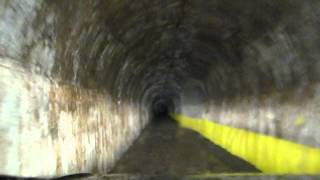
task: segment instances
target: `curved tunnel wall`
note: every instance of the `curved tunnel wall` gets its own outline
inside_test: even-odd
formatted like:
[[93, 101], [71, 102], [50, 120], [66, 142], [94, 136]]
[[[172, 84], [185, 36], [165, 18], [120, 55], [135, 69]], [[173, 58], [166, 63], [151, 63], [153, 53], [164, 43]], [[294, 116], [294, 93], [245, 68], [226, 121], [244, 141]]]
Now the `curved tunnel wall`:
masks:
[[[207, 50], [201, 54], [207, 61], [211, 60], [205, 79], [201, 81], [205, 87], [203, 94], [199, 93], [199, 86], [185, 89], [187, 97], [192, 97], [189, 93], [198, 94], [198, 100], [205, 95], [203, 102], [186, 103], [198, 107], [201, 103], [205, 108], [187, 108], [184, 112], [184, 102], [182, 106], [182, 114], [209, 119], [213, 119], [220, 123], [275, 136], [313, 146], [319, 146], [319, 133], [315, 127], [319, 127], [318, 113], [318, 87], [319, 67], [318, 56], [318, 24], [316, 18], [318, 14], [316, 10], [318, 3], [309, 1], [304, 3], [296, 1], [286, 2], [264, 1], [257, 3], [250, 2], [238, 4], [234, 2], [225, 7], [227, 2], [218, 1], [216, 13], [227, 14], [219, 20], [226, 24], [220, 28], [225, 28], [234, 25], [234, 33], [230, 32], [228, 39], [220, 39], [212, 33], [199, 33], [199, 37], [206, 35], [206, 39], [194, 44], [202, 50], [193, 49], [194, 53]], [[218, 57], [214, 58], [203, 56], [218, 50]], [[193, 60], [201, 59], [196, 54]], [[229, 28], [220, 31], [227, 33]], [[207, 5], [208, 9], [214, 8]], [[189, 110], [195, 109], [195, 113]]]
[[[29, 176], [69, 174], [79, 172], [106, 172], [138, 135], [149, 120], [155, 99], [171, 99], [172, 109], [176, 113], [199, 118], [209, 119], [222, 124], [274, 136], [314, 147], [320, 147], [318, 91], [319, 69], [319, 38], [318, 33], [319, 1], [278, 1], [274, 0], [250, 1], [215, 0], [211, 1], [168, 0], [138, 1], [59, 1], [40, 0], [20, 1], [11, 0], [0, 2], [0, 74], [0, 124], [1, 144], [0, 173]], [[48, 166], [42, 167], [41, 162], [46, 162]]]

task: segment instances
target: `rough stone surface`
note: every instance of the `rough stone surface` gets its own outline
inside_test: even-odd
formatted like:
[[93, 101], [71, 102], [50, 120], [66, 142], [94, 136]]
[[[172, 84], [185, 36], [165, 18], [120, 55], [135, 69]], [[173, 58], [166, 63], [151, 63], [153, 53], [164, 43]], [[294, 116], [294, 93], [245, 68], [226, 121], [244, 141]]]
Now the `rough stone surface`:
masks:
[[[31, 0], [29, 1], [1, 1], [0, 22], [0, 151], [0, 174], [27, 176], [52, 176], [83, 172], [107, 172], [138, 135], [148, 121], [148, 113], [145, 107], [133, 101], [124, 101], [120, 89], [117, 88], [117, 84], [122, 83], [122, 79], [116, 80], [117, 75], [112, 76], [112, 68], [107, 67], [107, 63], [124, 52], [122, 46], [112, 40], [111, 35], [105, 32], [105, 19], [98, 18], [105, 12], [94, 12], [98, 2], [90, 2], [84, 1], [80, 3], [74, 1], [67, 3], [63, 1], [45, 1]], [[115, 82], [106, 88], [109, 78], [114, 78]], [[109, 91], [113, 90], [114, 94]]]
[[167, 104], [171, 112], [181, 113], [195, 117], [202, 117], [225, 124], [276, 136], [312, 146], [320, 147], [319, 81], [320, 73], [319, 28], [320, 3], [315, 0], [262, 0], [258, 1], [232, 0], [152, 0], [130, 1], [104, 0], [2, 0], [0, 4], [0, 153], [0, 173], [30, 176], [49, 176], [91, 171], [107, 171], [138, 135], [149, 119], [151, 110]]
[[[320, 134], [318, 130], [320, 126], [319, 115], [319, 56], [319, 24], [318, 20], [319, 12], [316, 7], [320, 6], [319, 2], [313, 1], [260, 1], [256, 3], [249, 1], [231, 4], [227, 1], [213, 1], [211, 5], [207, 4], [206, 9], [217, 9], [207, 15], [214, 17], [213, 22], [209, 18], [198, 19], [205, 24], [220, 25], [221, 31], [225, 33], [230, 32], [225, 40], [221, 33], [214, 35], [214, 29], [198, 35], [204, 37], [193, 44], [199, 50], [193, 52], [197, 58], [207, 62], [207, 72], [199, 68], [198, 72], [206, 72], [205, 77], [199, 83], [185, 86], [182, 101], [182, 114], [213, 120], [220, 123], [286, 139], [296, 142], [312, 146], [320, 147]], [[225, 12], [227, 16], [219, 16]], [[203, 1], [197, 4], [205, 4]], [[210, 57], [208, 51], [212, 52]], [[199, 27], [199, 31], [204, 30]]]

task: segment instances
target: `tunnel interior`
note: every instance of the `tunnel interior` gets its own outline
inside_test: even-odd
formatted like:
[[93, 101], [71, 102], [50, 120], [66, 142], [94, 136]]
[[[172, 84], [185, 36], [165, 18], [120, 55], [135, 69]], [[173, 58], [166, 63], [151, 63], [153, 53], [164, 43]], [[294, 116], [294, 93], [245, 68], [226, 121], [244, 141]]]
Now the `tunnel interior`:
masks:
[[152, 104], [152, 113], [155, 118], [169, 117], [169, 114], [175, 111], [174, 110], [173, 102], [169, 100], [171, 99], [166, 99], [162, 97], [162, 98], [160, 97], [159, 99], [155, 99], [153, 103]]
[[[250, 162], [263, 172], [280, 173], [320, 173], [320, 118], [320, 85], [320, 43], [319, 28], [320, 2], [315, 0], [306, 1], [296, 0], [196, 0], [137, 0], [129, 1], [107, 0], [55, 0], [39, 0], [19, 1], [0, 1], [0, 88], [0, 144], [0, 153], [5, 158], [0, 158], [0, 174], [30, 176], [63, 175], [82, 172], [109, 172], [116, 163], [127, 151], [151, 121], [176, 120], [182, 125], [197, 132], [225, 149]], [[265, 163], [259, 159], [262, 153], [254, 148], [257, 144], [248, 147], [233, 143], [252, 141], [234, 138], [253, 137], [264, 143], [265, 136], [275, 138], [265, 147], [275, 154], [282, 166], [273, 166], [270, 154], [264, 152]], [[282, 155], [291, 149], [296, 149], [300, 157], [292, 158]], [[48, 162], [48, 167], [41, 167], [32, 157]], [[292, 162], [290, 168], [284, 168], [287, 161]], [[276, 148], [279, 141], [287, 146]], [[249, 132], [238, 137], [237, 132]], [[305, 148], [313, 154], [307, 157]], [[200, 122], [207, 123], [202, 128]]]

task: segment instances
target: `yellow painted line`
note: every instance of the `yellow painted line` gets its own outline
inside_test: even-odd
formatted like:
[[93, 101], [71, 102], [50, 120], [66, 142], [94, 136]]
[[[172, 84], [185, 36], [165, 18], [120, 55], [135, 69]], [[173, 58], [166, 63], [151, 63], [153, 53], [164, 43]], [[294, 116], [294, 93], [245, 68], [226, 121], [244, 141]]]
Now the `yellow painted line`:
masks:
[[278, 174], [316, 175], [320, 175], [320, 148], [316, 148], [296, 143], [286, 140], [253, 132], [215, 123], [215, 122], [204, 119], [193, 118], [182, 115], [174, 114], [171, 116], [179, 122], [182, 127], [188, 128], [196, 131], [214, 143], [220, 146], [235, 155], [249, 162], [265, 173]]

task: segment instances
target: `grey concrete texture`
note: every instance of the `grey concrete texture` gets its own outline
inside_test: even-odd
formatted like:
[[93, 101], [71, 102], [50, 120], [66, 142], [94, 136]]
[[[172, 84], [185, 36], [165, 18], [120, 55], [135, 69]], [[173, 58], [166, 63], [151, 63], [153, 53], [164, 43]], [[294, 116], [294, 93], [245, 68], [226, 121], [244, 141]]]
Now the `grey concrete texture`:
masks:
[[[0, 174], [24, 176], [54, 176], [85, 172], [107, 172], [132, 143], [149, 120], [147, 111], [143, 104], [132, 101], [124, 101], [122, 95], [117, 86], [123, 81], [114, 77], [110, 71], [117, 71], [114, 65], [111, 67], [106, 64], [113, 60], [124, 52], [119, 43], [113, 41], [108, 33], [102, 33], [106, 28], [104, 18], [98, 17], [105, 13], [94, 10], [98, 2], [58, 1], [42, 1], [38, 0], [14, 1], [0, 1], [0, 4], [0, 100]], [[109, 93], [112, 87], [115, 94]]]
[[[199, 54], [198, 59], [204, 59], [209, 67], [205, 71], [199, 69], [198, 72], [206, 72], [204, 78], [195, 83], [187, 84], [183, 89], [181, 113], [194, 117], [209, 119], [219, 123], [285, 139], [314, 147], [320, 146], [319, 91], [319, 31], [319, 25], [318, 21], [319, 13], [319, 2], [313, 1], [261, 1], [254, 3], [250, 1], [212, 1], [212, 6], [207, 5], [207, 10], [216, 8], [215, 11], [207, 11], [215, 19], [203, 18], [202, 21], [214, 25], [219, 22], [221, 23], [218, 29], [223, 28], [222, 32], [229, 33], [226, 39], [219, 33], [214, 35], [214, 30], [207, 29], [206, 38], [193, 45], [206, 52]], [[204, 56], [213, 52], [216, 57]], [[206, 4], [200, 0], [199, 4]]]
[[153, 105], [168, 104], [171, 112], [209, 119], [224, 124], [279, 137], [312, 146], [320, 147], [319, 92], [320, 63], [319, 30], [319, 0], [259, 0], [209, 0], [147, 0], [131, 1], [105, 0], [1, 0], [0, 6], [0, 173], [25, 176], [52, 176], [83, 172], [107, 172], [131, 144], [148, 122]]

